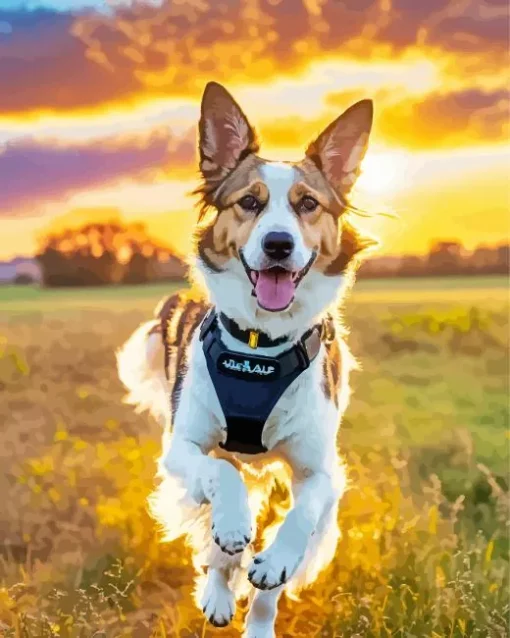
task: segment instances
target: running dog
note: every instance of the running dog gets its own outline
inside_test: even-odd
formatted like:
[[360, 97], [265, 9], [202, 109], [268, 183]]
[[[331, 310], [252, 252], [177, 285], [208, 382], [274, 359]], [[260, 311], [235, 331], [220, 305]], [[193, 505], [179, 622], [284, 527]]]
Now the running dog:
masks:
[[[199, 166], [203, 182], [196, 191], [200, 205], [191, 266], [192, 280], [203, 293], [184, 292], [164, 300], [157, 310], [155, 319], [142, 325], [117, 353], [119, 377], [129, 391], [127, 401], [150, 412], [164, 424], [163, 447], [159, 468], [161, 481], [150, 500], [151, 510], [170, 540], [185, 535], [193, 550], [197, 573], [196, 601], [212, 625], [225, 626], [232, 621], [239, 597], [250, 596], [244, 636], [248, 638], [273, 638], [278, 599], [283, 591], [295, 592], [312, 583], [333, 558], [339, 536], [337, 517], [339, 500], [345, 488], [345, 477], [336, 442], [338, 428], [349, 399], [349, 372], [356, 366], [345, 342], [338, 307], [354, 277], [360, 255], [375, 242], [361, 236], [350, 223], [348, 196], [359, 174], [374, 117], [371, 100], [358, 101], [335, 120], [309, 145], [299, 163], [262, 160], [256, 134], [238, 104], [220, 84], [210, 82], [204, 90], [199, 125]], [[270, 495], [275, 479], [288, 481], [292, 505], [282, 516], [273, 515], [273, 525], [257, 533], [257, 524], [272, 505]]]

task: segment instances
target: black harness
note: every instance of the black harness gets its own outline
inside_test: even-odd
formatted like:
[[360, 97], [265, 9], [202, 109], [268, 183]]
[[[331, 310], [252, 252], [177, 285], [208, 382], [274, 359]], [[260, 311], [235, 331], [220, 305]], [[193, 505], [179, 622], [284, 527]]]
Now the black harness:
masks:
[[262, 442], [262, 433], [267, 419], [284, 392], [301, 373], [308, 368], [319, 352], [322, 338], [331, 338], [332, 323], [327, 320], [314, 326], [286, 351], [275, 357], [247, 354], [229, 350], [222, 341], [219, 320], [231, 335], [255, 349], [259, 347], [270, 347], [289, 341], [286, 337], [271, 341], [270, 336], [255, 331], [241, 330], [237, 324], [220, 312], [219, 316], [213, 307], [205, 317], [201, 325], [199, 337], [202, 342], [208, 370], [226, 420], [227, 436], [225, 443], [220, 443], [220, 447], [232, 452], [255, 454], [267, 451]]

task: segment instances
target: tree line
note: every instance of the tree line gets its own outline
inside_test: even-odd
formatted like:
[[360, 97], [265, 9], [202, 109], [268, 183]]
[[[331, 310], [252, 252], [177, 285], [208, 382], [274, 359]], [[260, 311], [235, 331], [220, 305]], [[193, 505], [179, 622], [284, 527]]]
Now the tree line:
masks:
[[160, 280], [181, 280], [185, 275], [186, 267], [183, 261], [175, 255], [170, 248], [156, 241], [149, 236], [143, 224], [137, 223], [129, 224], [118, 222], [86, 224], [77, 229], [66, 229], [47, 234], [41, 241], [37, 259], [42, 271], [42, 284], [49, 287], [66, 286], [92, 286], [114, 284], [132, 284]]
[[413, 255], [374, 257], [365, 261], [358, 272], [360, 278], [438, 276], [463, 275], [509, 274], [509, 266], [510, 248], [509, 244], [502, 244], [495, 246], [480, 246], [472, 251], [466, 250], [461, 243], [453, 241], [437, 241], [432, 245], [428, 254], [423, 256]]
[[[46, 234], [41, 242], [37, 257], [42, 273], [42, 284], [49, 287], [62, 286], [86, 286], [114, 284], [131, 284], [162, 280], [182, 280], [186, 273], [186, 264], [168, 247], [149, 236], [143, 224], [115, 221], [103, 223], [88, 223], [76, 229], [66, 229]], [[372, 257], [364, 262], [359, 271], [359, 278], [434, 276], [486, 274], [509, 274], [510, 245], [506, 244], [491, 247], [481, 246], [472, 251], [468, 251], [457, 241], [437, 241], [432, 245], [428, 254], [423, 256], [413, 255]]]

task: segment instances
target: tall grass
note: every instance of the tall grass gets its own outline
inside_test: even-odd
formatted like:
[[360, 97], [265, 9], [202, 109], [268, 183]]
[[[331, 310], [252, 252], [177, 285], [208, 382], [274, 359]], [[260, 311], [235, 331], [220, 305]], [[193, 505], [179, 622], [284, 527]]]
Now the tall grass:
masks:
[[[508, 545], [507, 328], [505, 308], [449, 304], [445, 306], [367, 304], [349, 306], [350, 342], [364, 369], [353, 378], [354, 396], [338, 440], [349, 470], [349, 488], [343, 499], [339, 521], [343, 532], [334, 563], [299, 600], [283, 599], [276, 634], [285, 637], [508, 637]], [[162, 545], [145, 505], [152, 487], [160, 434], [156, 425], [121, 403], [123, 392], [115, 376], [113, 351], [145, 315], [141, 311], [120, 312], [116, 306], [114, 316], [108, 309], [79, 311], [62, 318], [51, 314], [38, 325], [20, 315], [0, 325], [0, 407], [2, 464], [0, 514], [0, 634], [9, 638], [38, 638], [239, 636], [247, 603], [241, 604], [232, 626], [221, 631], [208, 626], [191, 602], [192, 576], [189, 551], [181, 541]], [[285, 489], [277, 485], [273, 498], [286, 501]]]

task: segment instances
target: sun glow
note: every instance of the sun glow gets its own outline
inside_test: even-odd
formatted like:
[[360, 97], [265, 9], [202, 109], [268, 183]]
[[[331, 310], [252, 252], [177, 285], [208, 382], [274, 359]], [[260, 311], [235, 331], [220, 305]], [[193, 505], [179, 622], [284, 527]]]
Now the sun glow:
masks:
[[405, 183], [405, 176], [409, 161], [406, 153], [392, 152], [386, 152], [376, 153], [368, 153], [362, 164], [362, 171], [357, 183], [357, 188], [362, 192], [369, 194], [391, 194], [399, 190]]

